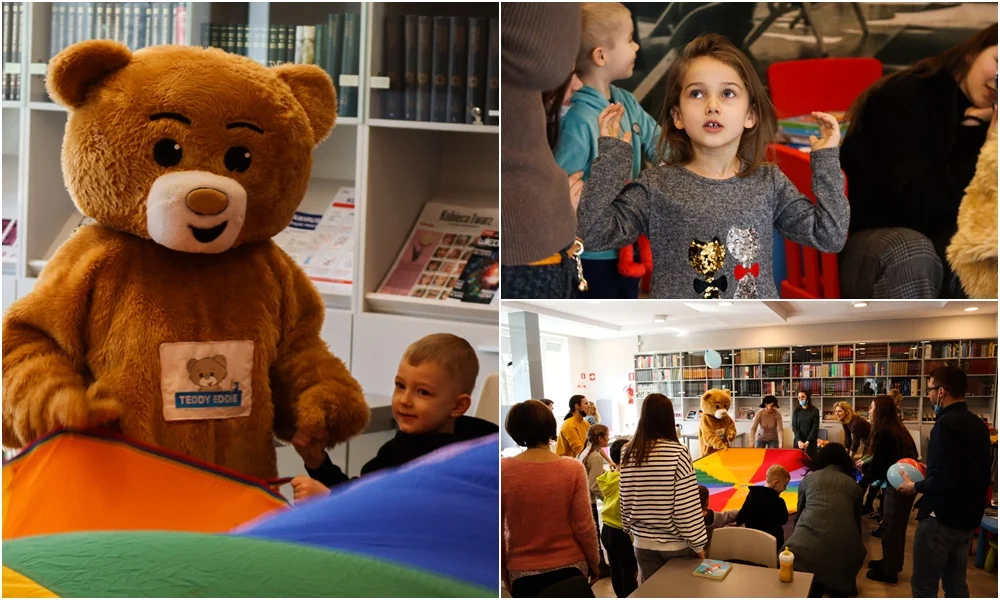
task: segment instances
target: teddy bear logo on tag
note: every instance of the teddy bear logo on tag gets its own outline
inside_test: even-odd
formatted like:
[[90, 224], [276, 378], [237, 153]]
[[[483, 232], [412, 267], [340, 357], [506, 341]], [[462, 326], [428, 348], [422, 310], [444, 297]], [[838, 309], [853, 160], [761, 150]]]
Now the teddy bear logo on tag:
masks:
[[193, 358], [189, 359], [186, 364], [189, 380], [198, 388], [196, 392], [176, 392], [175, 397], [177, 408], [195, 408], [199, 407], [210, 408], [240, 406], [242, 399], [242, 393], [237, 382], [233, 382], [231, 390], [224, 390], [222, 384], [228, 375], [227, 368], [227, 358], [223, 355], [220, 354], [200, 359]]

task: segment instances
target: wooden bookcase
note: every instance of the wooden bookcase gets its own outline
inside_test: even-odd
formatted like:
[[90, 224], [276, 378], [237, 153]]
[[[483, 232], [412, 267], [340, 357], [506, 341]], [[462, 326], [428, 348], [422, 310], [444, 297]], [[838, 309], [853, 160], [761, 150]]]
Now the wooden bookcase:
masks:
[[762, 347], [718, 350], [723, 364], [716, 370], [705, 366], [704, 350], [662, 353], [655, 352], [636, 354], [634, 360], [637, 402], [650, 393], [663, 393], [672, 399], [685, 431], [695, 431], [701, 395], [710, 388], [732, 389], [733, 401], [732, 414], [739, 432], [748, 431], [753, 418], [743, 413], [757, 410], [764, 395], [775, 395], [778, 399], [785, 427], [789, 428], [796, 395], [800, 389], [812, 391], [812, 403], [819, 409], [830, 440], [840, 440], [842, 428], [832, 415], [836, 402], [847, 401], [857, 413], [867, 414], [872, 398], [895, 387], [905, 393], [901, 406], [907, 428], [919, 434], [925, 453], [927, 439], [934, 420], [933, 408], [926, 396], [927, 377], [937, 366], [948, 364], [963, 368], [970, 378], [966, 401], [971, 411], [995, 421], [997, 390], [997, 338], [985, 339], [888, 342], [855, 342], [809, 346]]
[[[209, 44], [202, 39], [203, 25], [213, 22], [266, 28], [270, 24], [314, 24], [330, 13], [357, 13], [361, 22], [359, 76], [340, 80], [341, 88], [354, 86], [358, 91], [358, 116], [341, 116], [329, 138], [315, 150], [310, 190], [324, 190], [335, 184], [355, 186], [354, 281], [348, 288], [318, 285], [328, 307], [323, 335], [333, 352], [345, 360], [368, 393], [372, 407], [388, 406], [398, 359], [408, 344], [428, 333], [449, 332], [467, 338], [477, 350], [481, 364], [480, 381], [473, 396], [476, 400], [486, 376], [497, 371], [499, 302], [486, 305], [425, 300], [376, 293], [426, 202], [435, 200], [473, 207], [499, 206], [499, 126], [378, 119], [384, 82], [382, 56], [385, 16], [407, 14], [499, 17], [499, 4], [429, 5], [424, 3], [188, 2], [186, 6], [185, 44]], [[23, 2], [21, 33], [24, 43], [21, 62], [4, 66], [21, 74], [21, 100], [3, 102], [3, 217], [18, 219], [19, 254], [16, 260], [3, 262], [3, 308], [30, 292], [47, 261], [66, 237], [65, 225], [77, 213], [61, 177], [60, 150], [68, 113], [46, 99], [43, 79], [49, 58], [53, 2]], [[352, 453], [350, 469], [355, 473], [366, 458]], [[264, 62], [267, 57], [251, 53], [250, 57]], [[315, 191], [302, 202], [317, 201]]]

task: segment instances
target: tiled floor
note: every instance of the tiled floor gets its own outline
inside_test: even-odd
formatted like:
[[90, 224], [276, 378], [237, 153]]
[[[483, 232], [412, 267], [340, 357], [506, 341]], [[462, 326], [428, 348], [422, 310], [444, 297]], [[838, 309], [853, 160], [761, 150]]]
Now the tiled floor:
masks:
[[[912, 519], [907, 530], [906, 557], [899, 583], [892, 585], [870, 581], [865, 576], [866, 568], [858, 574], [857, 585], [860, 598], [911, 598], [910, 577], [912, 570], [911, 560], [913, 539], [917, 523]], [[970, 555], [967, 573], [967, 579], [971, 597], [996, 598], [998, 590], [998, 578], [996, 573], [988, 573], [974, 566], [974, 556]], [[865, 561], [882, 557], [880, 540], [869, 535], [876, 525], [866, 517], [863, 522], [863, 534], [868, 554]], [[597, 597], [615, 597], [609, 577], [600, 581], [592, 587]]]

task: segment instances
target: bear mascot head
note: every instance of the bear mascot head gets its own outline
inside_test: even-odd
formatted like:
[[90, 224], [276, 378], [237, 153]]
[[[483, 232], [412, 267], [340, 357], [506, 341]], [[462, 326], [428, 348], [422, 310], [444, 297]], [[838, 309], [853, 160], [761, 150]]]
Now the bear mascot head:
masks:
[[700, 404], [703, 413], [699, 425], [699, 439], [701, 456], [706, 456], [714, 452], [730, 447], [736, 436], [735, 422], [729, 415], [732, 401], [729, 390], [717, 389], [710, 389], [703, 394]]
[[320, 336], [325, 310], [321, 296], [296, 263], [270, 239], [289, 225], [310, 181], [313, 149], [328, 136], [336, 120], [336, 96], [330, 77], [316, 65], [284, 65], [268, 68], [249, 58], [210, 48], [159, 45], [134, 52], [116, 41], [94, 40], [71, 45], [48, 63], [46, 86], [52, 98], [69, 110], [62, 150], [62, 173], [73, 203], [95, 223], [80, 227], [48, 261], [33, 291], [8, 308], [3, 329], [3, 436], [5, 445], [19, 448], [55, 429], [117, 424], [124, 436], [261, 478], [276, 476], [275, 436], [320, 452], [361, 432], [370, 418], [361, 388]]

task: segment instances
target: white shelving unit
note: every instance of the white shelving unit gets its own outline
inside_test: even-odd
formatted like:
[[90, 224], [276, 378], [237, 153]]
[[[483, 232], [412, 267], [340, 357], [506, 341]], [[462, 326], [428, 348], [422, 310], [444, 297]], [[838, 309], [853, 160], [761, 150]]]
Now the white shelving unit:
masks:
[[[687, 416], [700, 410], [700, 397], [708, 388], [732, 389], [733, 403], [731, 411], [739, 433], [748, 432], [753, 418], [738, 418], [740, 409], [758, 410], [762, 398], [767, 395], [777, 396], [786, 429], [790, 427], [796, 395], [801, 388], [812, 391], [812, 403], [821, 412], [821, 428], [827, 429], [830, 441], [842, 441], [842, 425], [831, 417], [836, 402], [845, 401], [857, 412], [867, 415], [871, 399], [899, 386], [907, 392], [901, 404], [906, 427], [920, 436], [923, 456], [933, 422], [933, 409], [926, 395], [927, 376], [939, 365], [949, 364], [963, 368], [970, 379], [966, 402], [972, 412], [996, 420], [997, 376], [996, 338], [979, 339], [896, 342], [856, 342], [810, 346], [751, 348], [717, 350], [723, 358], [721, 367], [713, 370], [704, 365], [703, 350], [664, 353], [654, 352], [635, 354], [634, 359], [637, 403], [653, 392], [664, 393], [675, 403], [674, 409], [683, 416], [679, 422], [687, 433], [696, 431], [698, 418]], [[907, 389], [912, 379], [916, 381], [917, 389]]]
[[[346, 361], [371, 398], [372, 407], [387, 404], [398, 359], [406, 345], [430, 332], [450, 332], [465, 336], [477, 350], [481, 364], [480, 383], [497, 369], [498, 305], [478, 305], [385, 295], [377, 292], [425, 203], [433, 200], [472, 207], [499, 206], [499, 126], [388, 120], [380, 118], [380, 90], [372, 85], [372, 75], [382, 75], [383, 26], [386, 16], [407, 14], [499, 17], [499, 3], [445, 4], [402, 3], [190, 2], [186, 4], [186, 44], [208, 44], [201, 36], [204, 23], [239, 23], [261, 28], [271, 23], [306, 24], [322, 22], [328, 13], [359, 13], [361, 25], [360, 47], [358, 115], [340, 117], [329, 138], [315, 150], [310, 189], [300, 208], [331, 201], [330, 185], [355, 185], [354, 285], [350, 286], [318, 285], [328, 307], [324, 335], [332, 350]], [[44, 87], [44, 73], [49, 56], [52, 2], [24, 2], [21, 101], [3, 102], [3, 216], [19, 218], [21, 249], [16, 263], [4, 264], [4, 303], [29, 293], [46, 262], [69, 234], [64, 230], [71, 216], [77, 213], [61, 177], [60, 152], [68, 112], [48, 100]], [[14, 184], [8, 183], [8, 173], [14, 173]]]

